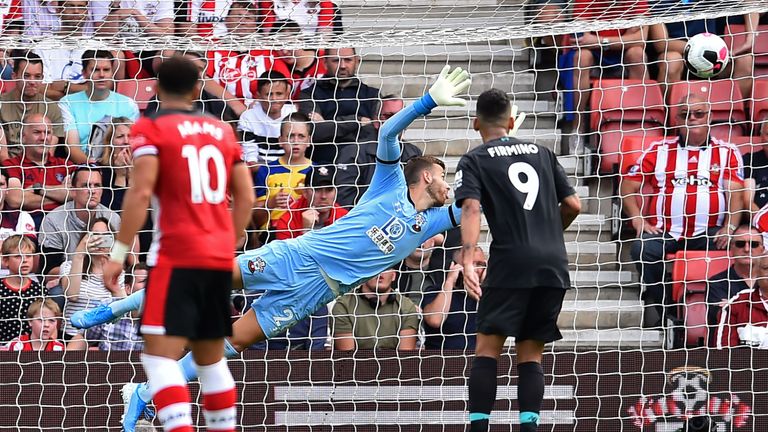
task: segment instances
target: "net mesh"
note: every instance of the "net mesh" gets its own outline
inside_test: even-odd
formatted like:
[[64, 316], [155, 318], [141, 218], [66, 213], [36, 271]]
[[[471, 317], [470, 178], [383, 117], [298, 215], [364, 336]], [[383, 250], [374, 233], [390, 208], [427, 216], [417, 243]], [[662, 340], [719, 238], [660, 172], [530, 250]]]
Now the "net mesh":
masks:
[[[476, 96], [492, 86], [506, 91], [528, 116], [516, 136], [553, 149], [582, 201], [582, 213], [565, 233], [572, 283], [558, 321], [564, 339], [546, 347], [544, 368], [547, 379], [541, 429], [555, 431], [641, 430], [674, 431], [691, 415], [709, 415], [728, 430], [768, 430], [768, 402], [758, 383], [768, 381], [765, 352], [750, 349], [716, 350], [703, 347], [719, 326], [707, 316], [718, 304], [707, 297], [707, 280], [736, 286], [733, 276], [714, 277], [734, 263], [754, 272], [763, 246], [750, 245], [757, 232], [732, 237], [728, 249], [671, 252], [657, 259], [668, 282], [663, 300], [648, 296], [632, 250], [636, 230], [622, 197], [637, 198], [639, 211], [650, 217], [655, 211], [654, 188], [622, 191], [620, 183], [646, 148], [661, 137], [673, 135], [682, 97], [695, 93], [711, 103], [712, 137], [733, 143], [756, 184], [753, 201], [761, 203], [760, 156], [767, 134], [760, 134], [768, 98], [768, 27], [757, 25], [749, 51], [740, 48], [751, 32], [735, 18], [766, 10], [765, 1], [654, 2], [640, 15], [638, 1], [590, 2], [590, 17], [572, 8], [544, 9], [518, 1], [482, 1], [469, 5], [445, 0], [398, 2], [364, 0], [297, 4], [291, 13], [263, 2], [245, 9], [256, 18], [225, 18], [233, 5], [223, 2], [190, 3], [154, 24], [159, 28], [170, 20], [174, 36], [149, 34], [137, 20], [114, 12], [124, 9], [152, 10], [152, 2], [99, 3], [65, 2], [59, 12], [25, 0], [5, 13], [0, 45], [5, 48], [5, 67], [1, 72], [0, 119], [4, 132], [3, 161], [7, 185], [2, 206], [2, 238], [32, 232], [43, 249], [28, 266], [36, 281], [31, 290], [13, 290], [29, 278], [6, 278], [0, 300], [4, 343], [41, 326], [41, 318], [24, 318], [39, 289], [63, 306], [63, 316], [109, 300], [109, 294], [77, 256], [91, 256], [81, 238], [88, 229], [75, 212], [50, 217], [62, 202], [81, 204], [93, 195], [94, 184], [74, 182], [66, 163], [98, 165], [105, 186], [96, 201], [120, 215], [122, 195], [132, 179], [126, 133], [136, 115], [155, 107], [153, 67], [178, 52], [196, 59], [206, 80], [199, 105], [236, 129], [253, 170], [278, 156], [279, 120], [294, 108], [303, 111], [323, 70], [346, 57], [333, 49], [356, 47], [360, 59], [355, 76], [375, 90], [369, 97], [358, 91], [352, 113], [315, 119], [316, 132], [330, 134], [337, 144], [315, 142], [313, 154], [346, 156], [335, 161], [338, 197], [351, 207], [366, 189], [375, 160], [365, 146], [375, 145], [377, 124], [392, 110], [421, 96], [445, 64], [466, 69], [473, 75], [466, 107], [437, 108], [404, 131], [405, 151], [436, 156], [445, 161], [448, 182], [453, 182], [459, 158], [482, 140], [472, 127]], [[402, 264], [395, 286], [413, 303], [409, 311], [343, 313], [370, 306], [361, 294], [329, 304], [289, 338], [260, 345], [229, 362], [239, 387], [239, 426], [244, 430], [411, 430], [454, 430], [466, 421], [466, 377], [471, 366], [473, 335], [463, 325], [473, 319], [473, 308], [448, 302], [445, 312], [427, 304], [451, 282], [451, 258], [460, 241], [455, 230], [431, 241]], [[122, 410], [121, 385], [145, 379], [137, 354], [140, 347], [134, 317], [102, 327], [62, 353], [0, 353], [3, 375], [0, 381], [0, 430], [118, 430]], [[691, 20], [710, 19], [733, 52], [730, 69], [711, 82], [689, 76], [681, 63], [681, 50], [671, 32], [655, 31], [684, 20], [683, 30], [695, 28]], [[72, 96], [95, 79], [81, 55], [89, 49], [107, 50], [117, 57], [114, 70], [101, 78], [121, 99], [107, 112]], [[267, 229], [278, 210], [274, 191], [266, 194], [266, 212], [256, 211], [243, 250], [259, 247], [264, 241], [299, 235], [309, 229], [298, 215], [279, 228]], [[519, 419], [514, 355], [504, 356], [500, 368], [498, 399], [491, 426], [501, 431]], [[282, 96], [260, 92], [258, 78], [273, 69], [293, 78]], [[761, 346], [765, 322], [757, 320], [748, 335], [722, 328], [733, 344]], [[6, 273], [20, 271], [13, 258], [24, 241], [15, 237], [1, 264]], [[23, 162], [39, 158], [42, 150], [61, 156], [35, 172]], [[135, 260], [143, 261], [153, 230], [145, 226]], [[131, 266], [126, 272], [126, 286], [144, 282], [145, 271]], [[233, 295], [236, 315], [247, 311], [253, 296]], [[630, 52], [638, 26], [645, 26], [641, 54]], [[592, 67], [601, 51], [618, 53], [605, 68]], [[480, 245], [487, 259], [491, 238], [484, 220]], [[722, 204], [726, 215], [735, 206], [736, 192]], [[35, 113], [44, 113], [52, 124], [35, 133], [42, 120]], [[270, 91], [279, 92], [278, 78], [266, 76]], [[16, 339], [7, 346], [13, 350], [34, 346]], [[728, 165], [727, 155], [719, 154], [718, 169]], [[58, 335], [78, 333], [59, 324]], [[296, 19], [298, 26], [280, 24], [285, 17]], [[593, 41], [582, 39], [588, 32], [600, 32]], [[351, 143], [353, 152], [342, 154], [342, 145]], [[697, 206], [690, 217], [708, 215]], [[77, 298], [70, 292], [73, 282], [80, 286]], [[288, 200], [296, 202], [302, 197], [297, 189]], [[665, 316], [658, 316], [662, 300], [667, 306]], [[39, 69], [32, 54], [43, 58]]]

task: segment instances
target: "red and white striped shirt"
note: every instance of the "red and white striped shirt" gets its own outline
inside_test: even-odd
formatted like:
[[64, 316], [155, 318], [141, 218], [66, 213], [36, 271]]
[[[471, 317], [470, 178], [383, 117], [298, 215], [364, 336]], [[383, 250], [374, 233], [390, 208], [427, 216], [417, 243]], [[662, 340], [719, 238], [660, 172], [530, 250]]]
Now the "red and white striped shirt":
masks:
[[743, 183], [744, 178], [742, 157], [734, 145], [711, 137], [709, 146], [691, 147], [681, 145], [679, 136], [652, 143], [625, 177], [629, 180], [650, 183], [653, 192], [650, 201], [650, 209], [643, 214], [650, 213], [649, 222], [658, 228], [672, 235], [675, 239], [688, 238], [705, 233], [708, 228], [722, 225], [728, 207], [724, 191], [728, 190], [727, 182]]
[[270, 50], [252, 50], [244, 52], [222, 50], [208, 51], [206, 55], [208, 62], [207, 74], [227, 90], [238, 98], [249, 102], [257, 98], [258, 85], [258, 79], [261, 74], [269, 70], [274, 70], [280, 72], [290, 80], [291, 74], [286, 64], [281, 60], [275, 58]]
[[186, 21], [195, 24], [198, 36], [205, 37], [224, 37], [227, 33], [227, 29], [225, 20], [232, 2], [231, 0], [186, 0], [182, 2], [182, 16], [186, 15]]

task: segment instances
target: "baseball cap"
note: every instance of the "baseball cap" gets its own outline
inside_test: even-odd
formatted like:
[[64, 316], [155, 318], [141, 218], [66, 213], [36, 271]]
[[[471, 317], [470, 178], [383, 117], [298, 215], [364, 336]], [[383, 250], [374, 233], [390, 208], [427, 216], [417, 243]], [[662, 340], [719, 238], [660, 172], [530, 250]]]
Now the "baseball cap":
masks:
[[309, 173], [306, 174], [305, 185], [312, 187], [320, 187], [333, 186], [336, 173], [336, 168], [332, 165], [323, 165], [321, 166], [313, 166]]

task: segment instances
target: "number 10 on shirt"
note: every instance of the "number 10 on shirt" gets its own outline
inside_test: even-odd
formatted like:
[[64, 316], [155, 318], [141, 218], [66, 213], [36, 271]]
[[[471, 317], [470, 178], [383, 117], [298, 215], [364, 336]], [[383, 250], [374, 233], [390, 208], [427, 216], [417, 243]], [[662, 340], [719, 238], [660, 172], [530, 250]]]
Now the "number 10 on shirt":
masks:
[[[182, 148], [182, 155], [187, 161], [189, 172], [191, 195], [192, 202], [196, 204], [206, 202], [212, 204], [219, 204], [224, 200], [226, 193], [226, 168], [224, 158], [220, 150], [216, 146], [208, 144], [202, 147], [198, 150], [194, 145], [184, 145]], [[215, 190], [211, 183], [210, 163], [213, 162], [215, 169], [216, 181]]]

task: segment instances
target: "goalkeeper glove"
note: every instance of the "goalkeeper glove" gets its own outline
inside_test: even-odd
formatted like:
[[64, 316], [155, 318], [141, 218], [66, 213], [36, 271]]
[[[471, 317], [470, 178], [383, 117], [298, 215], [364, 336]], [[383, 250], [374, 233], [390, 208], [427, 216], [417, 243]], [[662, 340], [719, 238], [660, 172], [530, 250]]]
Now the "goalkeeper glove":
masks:
[[449, 75], [450, 66], [446, 65], [442, 70], [438, 78], [430, 88], [428, 92], [431, 97], [438, 106], [466, 106], [466, 101], [460, 98], [454, 97], [458, 94], [468, 89], [471, 83], [468, 72], [458, 68], [454, 69]]
[[522, 124], [526, 117], [526, 113], [522, 112], [518, 113], [518, 108], [516, 105], [512, 105], [511, 110], [511, 118], [514, 118], [513, 127], [509, 131], [507, 135], [511, 137], [516, 135], [518, 130]]

